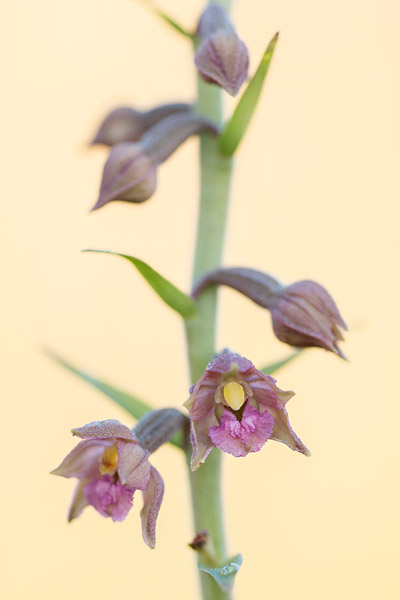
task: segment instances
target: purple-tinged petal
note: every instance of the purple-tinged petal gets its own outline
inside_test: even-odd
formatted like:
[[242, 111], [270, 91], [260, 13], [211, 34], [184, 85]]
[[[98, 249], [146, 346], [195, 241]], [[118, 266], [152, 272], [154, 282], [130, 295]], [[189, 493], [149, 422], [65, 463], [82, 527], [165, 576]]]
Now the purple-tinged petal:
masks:
[[308, 302], [317, 309], [320, 313], [324, 314], [332, 320], [339, 326], [346, 330], [347, 330], [347, 326], [340, 314], [336, 304], [333, 299], [324, 287], [316, 282], [309, 280], [305, 280], [294, 283], [286, 288], [286, 293], [301, 298], [307, 298]]
[[151, 197], [155, 191], [157, 183], [157, 166], [154, 162], [142, 149], [139, 144], [131, 143], [119, 143], [111, 147], [109, 156], [105, 164], [101, 183], [99, 197], [92, 211], [102, 207], [109, 202], [119, 200], [139, 203]]
[[218, 422], [214, 412], [210, 412], [208, 415], [197, 421], [191, 421], [191, 428], [190, 437], [193, 448], [193, 451], [191, 459], [191, 470], [193, 471], [197, 470], [200, 464], [204, 462], [211, 451], [215, 446], [209, 436], [209, 432], [210, 428], [218, 424]]
[[274, 407], [279, 409], [283, 408], [288, 401], [294, 396], [294, 392], [281, 390], [276, 384], [273, 378], [260, 372], [254, 366], [254, 375], [250, 376], [246, 381], [248, 382], [253, 393], [253, 398], [261, 405], [267, 407]]
[[338, 328], [348, 329], [341, 316], [332, 297], [319, 283], [307, 280], [298, 282], [282, 289], [277, 295], [271, 304], [270, 309], [274, 331], [277, 337], [282, 341], [298, 347], [317, 346], [336, 353], [343, 358], [345, 358], [336, 343], [344, 338]]
[[75, 518], [79, 517], [85, 507], [89, 504], [86, 498], [84, 491], [85, 487], [89, 480], [80, 481], [76, 487], [74, 494], [68, 514], [68, 522], [70, 522]]
[[139, 140], [145, 130], [142, 120], [142, 113], [129, 107], [124, 106], [112, 110], [105, 118], [101, 124], [98, 131], [91, 144], [102, 144], [111, 146], [117, 143], [126, 142], [134, 142]]
[[241, 421], [238, 420], [235, 415], [225, 408], [219, 426], [212, 427], [209, 432], [210, 437], [214, 444], [224, 451], [236, 457], [244, 457], [250, 452], [254, 452], [259, 451], [271, 436], [273, 428], [273, 417], [266, 411], [262, 413], [247, 403], [243, 412]]
[[249, 359], [230, 352], [225, 352], [210, 362], [206, 369], [206, 373], [212, 373], [219, 374], [218, 382], [222, 380], [227, 373], [231, 370], [233, 363], [237, 367], [239, 378], [244, 378], [247, 373], [255, 367]]
[[133, 498], [133, 494], [135, 490], [127, 488], [121, 484], [119, 479], [115, 480], [111, 475], [105, 475], [104, 476], [94, 479], [85, 485], [84, 492], [88, 503], [92, 505], [102, 516], [107, 517], [111, 516], [113, 521], [123, 521], [126, 517], [132, 505]]
[[111, 420], [95, 421], [90, 423], [82, 427], [73, 429], [72, 431], [73, 435], [87, 439], [97, 439], [118, 438], [127, 440], [136, 441], [135, 437], [131, 430], [127, 426], [123, 425], [117, 420], [109, 419]]
[[151, 473], [149, 483], [147, 489], [143, 493], [143, 497], [144, 503], [141, 511], [142, 531], [143, 538], [146, 544], [152, 549], [155, 547], [156, 539], [156, 523], [164, 493], [164, 483], [158, 471], [153, 467], [151, 467]]
[[285, 408], [278, 410], [273, 408], [269, 408], [269, 412], [273, 415], [274, 423], [271, 439], [277, 441], [281, 442], [289, 446], [292, 450], [300, 452], [306, 456], [310, 456], [310, 452], [293, 430], [290, 424], [287, 412]]
[[137, 443], [129, 441], [119, 440], [117, 441], [118, 447], [118, 473], [122, 484], [128, 487], [143, 490], [147, 488], [150, 476], [150, 465], [147, 459], [150, 453], [144, 449]]
[[81, 442], [67, 455], [59, 466], [50, 473], [68, 478], [75, 477], [81, 480], [98, 476], [101, 457], [104, 451], [110, 444], [106, 440], [89, 439]]
[[273, 308], [271, 311], [272, 323], [274, 332], [277, 338], [282, 341], [296, 347], [320, 347], [333, 352], [345, 359], [345, 357], [337, 345], [337, 341], [343, 339], [341, 334], [336, 325], [331, 325], [324, 319], [319, 316], [313, 316], [309, 308], [303, 311], [299, 301], [295, 307], [285, 303], [283, 297], [279, 303], [279, 310], [285, 310], [285, 316]]
[[195, 387], [191, 397], [184, 404], [189, 411], [191, 419], [195, 420], [199, 420], [207, 416], [211, 412], [215, 411], [215, 395], [217, 387], [216, 385], [212, 385], [204, 384], [200, 379], [199, 385]]
[[220, 30], [205, 38], [199, 46], [195, 55], [195, 64], [204, 80], [211, 83], [215, 83], [221, 86], [232, 96], [236, 96], [247, 77], [249, 62], [247, 47], [239, 38], [236, 33], [226, 32]]
[[215, 4], [209, 4], [202, 13], [197, 28], [197, 34], [199, 37], [204, 39], [219, 30], [223, 30], [227, 32], [234, 32], [234, 28], [230, 22], [228, 14], [223, 8]]

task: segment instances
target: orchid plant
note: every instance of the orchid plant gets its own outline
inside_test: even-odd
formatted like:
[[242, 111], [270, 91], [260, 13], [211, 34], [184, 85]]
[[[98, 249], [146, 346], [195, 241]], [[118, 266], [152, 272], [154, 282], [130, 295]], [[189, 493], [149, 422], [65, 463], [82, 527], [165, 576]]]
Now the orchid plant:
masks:
[[[134, 494], [139, 491], [143, 493], [142, 528], [144, 542], [152, 549], [156, 545], [156, 522], [164, 492], [162, 477], [150, 462], [152, 453], [165, 443], [172, 443], [185, 453], [190, 474], [195, 532], [190, 546], [197, 552], [203, 600], [226, 600], [230, 599], [235, 576], [242, 563], [241, 555], [229, 557], [225, 548], [220, 491], [220, 469], [223, 452], [238, 458], [265, 448], [269, 440], [275, 440], [306, 456], [311, 453], [290, 426], [287, 405], [294, 393], [279, 388], [272, 374], [299, 354], [303, 348], [313, 346], [344, 356], [338, 346], [345, 324], [331, 296], [318, 282], [304, 281], [285, 286], [268, 274], [245, 267], [226, 268], [221, 265], [233, 158], [256, 108], [279, 35], [271, 40], [253, 76], [248, 76], [249, 59], [246, 45], [239, 37], [229, 17], [229, 0], [215, 0], [206, 5], [193, 34], [149, 3], [150, 8], [176, 31], [193, 42], [195, 66], [198, 72], [198, 92], [196, 105], [182, 103], [168, 104], [140, 111], [128, 106], [114, 109], [101, 124], [93, 142], [111, 147], [104, 167], [98, 199], [92, 210], [110, 210], [105, 206], [116, 201], [142, 203], [156, 192], [158, 168], [189, 136], [198, 135], [200, 140], [201, 191], [192, 291], [187, 295], [138, 257], [114, 253], [133, 265], [163, 301], [182, 317], [185, 325], [191, 383], [187, 399], [182, 398], [187, 414], [177, 408], [152, 409], [141, 401], [87, 374], [58, 356], [52, 355], [59, 363], [103, 392], [129, 412], [138, 421], [133, 429], [114, 420], [95, 421], [71, 431], [81, 440], [53, 472], [60, 476], [77, 478], [78, 482], [69, 512], [69, 520], [77, 518], [87, 506], [91, 506], [102, 516], [123, 522], [131, 508]], [[274, 332], [278, 339], [294, 348], [291, 354], [280, 362], [258, 370], [249, 359], [235, 352], [215, 349], [217, 294], [220, 284], [235, 289], [269, 311]], [[245, 84], [245, 88], [231, 116], [225, 121], [222, 109], [223, 94], [237, 95]]]

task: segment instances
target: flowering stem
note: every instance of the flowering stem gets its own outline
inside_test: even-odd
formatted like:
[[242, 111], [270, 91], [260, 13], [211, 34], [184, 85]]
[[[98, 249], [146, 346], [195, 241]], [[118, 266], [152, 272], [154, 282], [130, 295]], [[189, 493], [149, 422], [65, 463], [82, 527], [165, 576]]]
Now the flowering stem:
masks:
[[[201, 169], [200, 181], [201, 185], [200, 204], [193, 274], [193, 284], [203, 274], [221, 264], [228, 206], [232, 159], [221, 154], [219, 150], [218, 141], [210, 136], [201, 136], [200, 145]], [[214, 547], [216, 566], [226, 559], [220, 488], [221, 452], [215, 448], [202, 466], [195, 472], [190, 471], [190, 451], [186, 452], [189, 468], [195, 529], [197, 532], [205, 530], [209, 533]], [[194, 384], [201, 376], [215, 352], [215, 342], [217, 303], [217, 289], [211, 288], [204, 291], [197, 301], [197, 316], [186, 320], [186, 331], [191, 381]], [[199, 79], [197, 108], [199, 113], [213, 119], [217, 124], [222, 124], [222, 95], [219, 87], [205, 83]], [[230, 600], [230, 594], [222, 591], [207, 573], [200, 573], [203, 600]], [[230, 0], [219, 0], [218, 4], [229, 10]]]

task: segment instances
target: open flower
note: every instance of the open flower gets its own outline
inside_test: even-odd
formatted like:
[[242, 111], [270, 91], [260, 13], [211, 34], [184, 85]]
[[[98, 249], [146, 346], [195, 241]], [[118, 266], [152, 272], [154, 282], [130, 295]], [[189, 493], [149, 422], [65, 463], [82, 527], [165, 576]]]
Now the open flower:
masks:
[[66, 457], [52, 473], [68, 478], [75, 477], [79, 480], [68, 515], [69, 521], [79, 516], [87, 505], [92, 505], [103, 517], [111, 517], [113, 521], [123, 521], [131, 508], [135, 491], [139, 490], [143, 492], [144, 503], [141, 513], [143, 539], [149, 547], [154, 548], [156, 522], [164, 491], [163, 481], [156, 469], [148, 463], [149, 452], [141, 446], [131, 430], [115, 420], [93, 422], [79, 428], [71, 430], [73, 434], [83, 439]]
[[191, 422], [191, 440], [193, 447], [191, 466], [192, 470], [196, 470], [215, 446], [237, 457], [245, 456], [250, 452], [258, 451], [270, 439], [285, 443], [293, 450], [309, 455], [308, 450], [291, 428], [285, 406], [294, 393], [281, 390], [277, 387], [275, 379], [258, 371], [248, 359], [231, 353], [224, 353], [209, 363], [204, 374], [190, 390], [190, 396], [185, 405], [189, 410]]

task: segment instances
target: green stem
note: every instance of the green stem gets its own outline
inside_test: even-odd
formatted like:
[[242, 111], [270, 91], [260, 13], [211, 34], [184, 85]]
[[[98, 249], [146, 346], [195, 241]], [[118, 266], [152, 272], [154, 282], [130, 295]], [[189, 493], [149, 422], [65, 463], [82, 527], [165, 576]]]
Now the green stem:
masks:
[[[193, 275], [193, 283], [206, 272], [221, 265], [228, 206], [232, 159], [220, 154], [217, 139], [202, 135], [200, 142], [201, 174], [200, 179], [201, 186], [200, 205]], [[186, 453], [189, 468], [195, 531], [207, 530], [214, 544], [216, 563], [222, 563], [226, 558], [224, 530], [223, 525], [220, 483], [221, 461], [221, 451], [214, 449], [205, 462], [195, 473], [190, 471], [190, 450]], [[198, 300], [198, 312], [196, 318], [186, 320], [186, 332], [191, 382], [195, 383], [201, 376], [215, 352], [217, 301], [217, 290], [210, 288], [204, 292]], [[198, 112], [221, 124], [223, 119], [221, 88], [205, 83], [199, 79], [198, 86]], [[230, 600], [230, 594], [223, 592], [208, 574], [201, 572], [200, 577], [203, 600]], [[219, 0], [219, 4], [229, 10], [230, 0]]]

